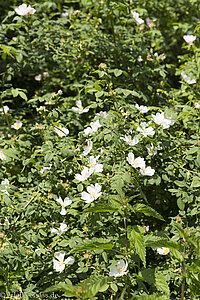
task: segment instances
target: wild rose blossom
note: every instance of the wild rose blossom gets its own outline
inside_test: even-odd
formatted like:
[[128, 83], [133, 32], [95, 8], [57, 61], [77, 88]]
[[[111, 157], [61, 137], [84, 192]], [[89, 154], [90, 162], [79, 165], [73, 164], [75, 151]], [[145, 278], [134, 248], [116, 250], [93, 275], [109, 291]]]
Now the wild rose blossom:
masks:
[[132, 138], [131, 135], [126, 135], [123, 137], [121, 137], [119, 138], [123, 140], [127, 143], [129, 144], [127, 145], [134, 146], [139, 143], [139, 139], [136, 137]]
[[161, 255], [167, 255], [170, 251], [170, 249], [165, 247], [160, 247], [162, 248], [156, 247], [152, 247], [152, 250], [156, 251]]
[[35, 9], [30, 6], [32, 5], [27, 6], [27, 4], [23, 4], [21, 5], [17, 8], [15, 10], [16, 13], [21, 16], [31, 15], [35, 13], [36, 11]]
[[0, 108], [0, 112], [2, 112], [6, 114], [9, 110], [9, 108], [6, 104], [5, 106], [2, 107], [4, 108]]
[[108, 114], [106, 111], [99, 111], [101, 112], [97, 113], [97, 115], [102, 117], [105, 118], [109, 115]]
[[21, 128], [23, 124], [21, 121], [17, 120], [16, 121], [12, 126], [11, 124], [11, 128], [13, 128], [17, 130]]
[[145, 162], [144, 158], [140, 157], [135, 158], [133, 153], [131, 151], [128, 155], [127, 160], [130, 165], [135, 168], [145, 168]]
[[6, 159], [6, 155], [4, 154], [2, 150], [0, 150], [0, 158], [1, 160], [5, 160]]
[[99, 173], [103, 171], [103, 165], [98, 163], [97, 161], [98, 161], [99, 156], [95, 158], [94, 156], [90, 156], [89, 161], [89, 166], [91, 170], [93, 170], [94, 173]]
[[200, 104], [197, 102], [195, 102], [194, 105], [195, 108], [200, 108]]
[[148, 153], [149, 156], [156, 155], [158, 150], [162, 150], [162, 148], [159, 144], [156, 148], [153, 144], [152, 142], [151, 144], [146, 146]]
[[140, 18], [138, 13], [136, 12], [131, 12], [132, 16], [136, 22], [140, 25], [144, 23], [144, 20]]
[[97, 131], [101, 126], [102, 128], [102, 126], [99, 121], [99, 120], [94, 121], [96, 122], [91, 122], [90, 125], [92, 127], [86, 127], [88, 128], [84, 129], [84, 133], [85, 135], [89, 135], [90, 133], [90, 135]]
[[9, 187], [10, 184], [8, 179], [7, 178], [3, 180], [2, 179], [1, 186], [3, 186], [3, 189], [1, 189], [1, 192], [6, 193], [4, 194], [9, 195], [8, 191]]
[[183, 70], [181, 73], [181, 75], [182, 77], [186, 83], [191, 84], [195, 84], [196, 82], [196, 80], [195, 79], [191, 79]]
[[65, 232], [68, 230], [68, 226], [64, 223], [61, 223], [60, 226], [61, 227], [57, 229], [53, 228], [51, 231], [51, 233], [58, 234], [56, 235], [60, 236]]
[[138, 126], [136, 130], [142, 134], [143, 136], [147, 137], [148, 135], [153, 136], [155, 133], [154, 129], [152, 128], [154, 127], [149, 126], [151, 127], [146, 127], [149, 125], [145, 122], [141, 122], [139, 126]]
[[87, 112], [90, 110], [88, 108], [84, 108], [82, 105], [82, 101], [81, 100], [77, 100], [76, 102], [76, 106], [78, 107], [72, 107], [72, 111], [73, 109], [74, 111], [80, 113], [78, 114], [82, 114]]
[[90, 140], [87, 141], [87, 146], [84, 147], [83, 155], [86, 156], [88, 154], [90, 154], [88, 153], [92, 150], [93, 144], [94, 143]]
[[163, 127], [163, 129], [167, 129], [168, 128], [175, 123], [175, 120], [173, 120], [170, 118], [166, 118], [164, 114], [164, 112], [160, 113], [156, 113], [156, 115], [152, 115], [152, 118], [155, 123], [159, 125], [162, 125]]
[[67, 197], [63, 200], [62, 199], [60, 196], [59, 198], [55, 200], [59, 203], [60, 203], [62, 208], [60, 214], [62, 215], [66, 215], [67, 213], [67, 211], [66, 211], [65, 207], [69, 206], [72, 202], [72, 200]]
[[61, 137], [66, 136], [69, 134], [69, 130], [68, 129], [64, 127], [58, 126], [59, 127], [54, 127], [55, 132]]
[[53, 260], [53, 267], [57, 272], [61, 272], [65, 269], [65, 265], [70, 265], [74, 263], [75, 261], [74, 257], [70, 256], [65, 260], [64, 261], [65, 252], [63, 251], [59, 251], [54, 254], [55, 258]]
[[135, 106], [141, 113], [145, 113], [149, 111], [149, 108], [148, 107], [143, 105], [139, 106], [137, 103]]
[[77, 179], [79, 181], [83, 181], [87, 180], [88, 177], [93, 173], [93, 169], [89, 169], [88, 167], [84, 167], [84, 168], [81, 173], [82, 174], [75, 174], [75, 179]]
[[120, 260], [117, 265], [118, 266], [111, 266], [110, 269], [109, 276], [118, 277], [120, 277], [127, 274], [128, 272], [128, 262], [123, 260]]
[[50, 170], [51, 168], [51, 166], [47, 167], [45, 166], [44, 165], [40, 171], [41, 175], [42, 174], [46, 171], [44, 170]]
[[91, 184], [91, 185], [87, 187], [87, 192], [83, 191], [81, 194], [81, 199], [85, 200], [86, 203], [90, 203], [97, 199], [97, 198], [101, 196], [102, 192], [101, 191], [101, 187], [97, 182], [95, 185]]
[[149, 165], [148, 167], [144, 167], [140, 168], [140, 171], [141, 175], [146, 176], [153, 176], [155, 172], [154, 168], [153, 170]]
[[196, 40], [196, 36], [192, 35], [184, 35], [183, 38], [185, 41], [186, 42], [190, 44], [192, 44], [194, 40], [195, 41]]

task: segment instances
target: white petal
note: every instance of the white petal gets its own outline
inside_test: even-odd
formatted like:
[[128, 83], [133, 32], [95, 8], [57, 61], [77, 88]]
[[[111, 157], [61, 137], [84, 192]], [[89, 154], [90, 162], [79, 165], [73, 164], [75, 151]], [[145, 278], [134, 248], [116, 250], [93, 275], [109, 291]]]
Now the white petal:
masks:
[[56, 260], [63, 262], [64, 260], [65, 252], [63, 251], [57, 251], [59, 252], [55, 252], [54, 256], [56, 256], [54, 257], [58, 259]]
[[56, 201], [62, 205], [63, 203], [63, 201], [61, 197], [57, 198]]
[[116, 267], [115, 266], [111, 266], [110, 269], [109, 276], [112, 276], [117, 277], [118, 273], [118, 271]]
[[64, 261], [65, 264], [70, 265], [74, 263], [75, 261], [74, 257], [70, 256]]
[[67, 212], [63, 206], [60, 212], [61, 215], [66, 215], [67, 213]]
[[64, 206], [69, 206], [72, 202], [72, 200], [67, 197], [66, 197], [63, 202], [64, 204]]

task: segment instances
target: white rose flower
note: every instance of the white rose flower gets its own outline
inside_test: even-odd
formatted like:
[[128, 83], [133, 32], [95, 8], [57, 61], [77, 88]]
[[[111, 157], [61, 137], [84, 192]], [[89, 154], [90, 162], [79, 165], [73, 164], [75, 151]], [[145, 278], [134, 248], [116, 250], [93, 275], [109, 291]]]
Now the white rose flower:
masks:
[[137, 103], [135, 106], [141, 113], [145, 113], [149, 111], [149, 108], [146, 106], [142, 106], [144, 105], [139, 106]]
[[74, 257], [70, 256], [65, 260], [64, 259], [65, 253], [64, 251], [60, 251], [55, 253], [55, 258], [57, 259], [53, 259], [53, 268], [58, 272], [62, 272], [65, 268], [66, 263], [68, 265], [69, 265], [73, 264], [75, 260]]
[[131, 146], [135, 146], [139, 141], [140, 140], [136, 137], [132, 138], [131, 135], [125, 135], [124, 137], [120, 137], [120, 139], [124, 140], [126, 142]]
[[195, 84], [196, 82], [196, 80], [194, 79], [192, 79], [188, 76], [186, 74], [183, 70], [181, 73], [182, 78], [187, 82], [185, 83], [191, 84]]
[[168, 248], [163, 247], [159, 248], [160, 247], [155, 247], [155, 250], [161, 255], [167, 255], [170, 251], [170, 249]]
[[197, 102], [195, 102], [194, 105], [195, 108], [200, 108], [200, 104]]
[[0, 112], [2, 112], [6, 114], [9, 110], [9, 108], [6, 104], [6, 106], [3, 106], [3, 108], [0, 108]]
[[40, 74], [37, 75], [33, 78], [37, 81], [41, 81], [42, 79], [42, 75]]
[[127, 267], [128, 269], [128, 262], [123, 260], [120, 260], [117, 265], [118, 266], [111, 266], [110, 269], [109, 276], [120, 277], [127, 274], [128, 272]]
[[145, 122], [141, 122], [139, 126], [136, 130], [142, 134], [143, 136], [147, 137], [148, 135], [153, 136], [155, 133], [154, 129], [152, 128], [154, 127], [149, 126], [151, 127], [146, 127], [149, 125]]
[[152, 115], [153, 121], [157, 124], [163, 126], [163, 129], [167, 129], [168, 128], [176, 122], [170, 118], [165, 118], [164, 112], [161, 113], [156, 113], [156, 115]]
[[97, 113], [97, 115], [102, 117], [105, 118], [108, 116], [107, 112], [105, 111], [99, 111], [101, 112]]
[[59, 126], [60, 127], [54, 127], [55, 132], [61, 137], [66, 136], [69, 134], [69, 130], [67, 128]]
[[87, 179], [93, 172], [93, 170], [88, 168], [89, 167], [84, 167], [84, 168], [81, 173], [82, 174], [75, 174], [75, 179], [80, 180], [78, 181], [83, 181], [87, 180]]
[[30, 15], [34, 14], [36, 11], [35, 9], [30, 6], [32, 5], [27, 6], [27, 4], [23, 4], [21, 5], [17, 8], [15, 10], [16, 13], [21, 16]]
[[190, 44], [194, 41], [196, 40], [196, 36], [192, 35], [184, 35], [183, 38], [186, 42]]
[[90, 154], [88, 153], [92, 150], [93, 144], [94, 143], [90, 140], [88, 141], [87, 142], [87, 146], [84, 147], [83, 155], [86, 156], [88, 154]]
[[3, 179], [5, 180], [2, 180], [1, 184], [2, 188], [0, 189], [1, 191], [2, 192], [7, 195], [9, 195], [8, 189], [9, 189], [10, 184], [8, 179]]
[[95, 185], [91, 184], [91, 185], [87, 187], [87, 192], [82, 192], [81, 195], [81, 199], [85, 200], [86, 203], [90, 203], [97, 199], [97, 198], [101, 196], [102, 192], [101, 191], [101, 187], [97, 182]]
[[54, 227], [51, 231], [51, 233], [58, 234], [56, 235], [61, 236], [64, 232], [68, 230], [68, 226], [66, 224], [62, 223], [60, 224], [60, 228], [56, 229]]
[[104, 165], [97, 163], [97, 161], [99, 157], [90, 156], [89, 161], [90, 159], [89, 166], [93, 171], [93, 172], [98, 173], [102, 172], [103, 170], [103, 166]]
[[134, 19], [139, 25], [144, 23], [144, 20], [140, 18], [138, 13], [136, 12], [131, 12], [132, 15]]
[[141, 175], [146, 176], [153, 176], [155, 172], [154, 168], [153, 170], [150, 166], [146, 167], [142, 167], [140, 170]]
[[130, 152], [128, 155], [127, 160], [130, 165], [135, 168], [145, 168], [145, 162], [144, 158], [140, 157], [135, 158], [133, 153]]
[[85, 135], [92, 134], [95, 132], [97, 132], [97, 131], [101, 126], [102, 128], [102, 126], [99, 121], [99, 120], [94, 121], [96, 122], [91, 122], [90, 125], [92, 127], [87, 127], [84, 131]]
[[17, 130], [21, 128], [23, 124], [21, 121], [17, 120], [16, 121], [12, 126], [11, 124], [11, 128], [13, 128]]
[[62, 215], [66, 215], [67, 213], [66, 209], [65, 208], [65, 207], [70, 205], [72, 202], [72, 200], [67, 197], [63, 200], [62, 199], [60, 196], [59, 198], [55, 200], [59, 203], [60, 203], [62, 208], [60, 214]]
[[9, 221], [7, 217], [5, 217], [4, 223], [0, 223], [0, 225], [3, 225], [5, 230], [9, 229], [10, 222]]
[[0, 158], [1, 160], [5, 160], [6, 159], [6, 155], [4, 154], [2, 150], [0, 152]]
[[72, 107], [72, 109], [80, 114], [82, 114], [87, 112], [90, 110], [88, 108], [84, 108], [82, 105], [82, 101], [81, 100], [77, 100], [76, 102], [76, 106], [78, 107]]

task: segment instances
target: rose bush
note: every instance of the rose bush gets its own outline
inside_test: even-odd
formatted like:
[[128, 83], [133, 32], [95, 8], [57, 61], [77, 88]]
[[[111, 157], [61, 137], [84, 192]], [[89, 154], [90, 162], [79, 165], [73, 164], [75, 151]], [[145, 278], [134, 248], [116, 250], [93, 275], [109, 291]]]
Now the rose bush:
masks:
[[8, 1], [7, 6], [0, 4], [1, 12], [0, 49], [1, 60], [0, 117], [0, 195], [1, 199], [0, 240], [0, 291], [5, 299], [33, 299], [35, 292], [40, 300], [56, 291], [56, 299], [188, 299], [198, 299], [200, 295], [199, 275], [200, 265], [199, 249], [200, 241], [199, 219], [200, 155], [199, 123], [200, 113], [199, 88], [199, 22], [197, 0], [137, 1], [41, 1], [24, 4], [18, 1]]

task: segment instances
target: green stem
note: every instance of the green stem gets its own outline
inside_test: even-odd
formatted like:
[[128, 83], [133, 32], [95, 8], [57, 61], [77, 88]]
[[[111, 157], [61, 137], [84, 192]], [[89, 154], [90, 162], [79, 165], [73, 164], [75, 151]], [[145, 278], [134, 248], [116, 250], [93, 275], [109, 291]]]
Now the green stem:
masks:
[[[125, 235], [126, 243], [125, 241], [126, 253], [126, 257], [128, 254], [128, 239], [127, 224], [127, 210], [125, 206], [124, 211], [124, 221]], [[126, 278], [126, 287], [128, 294], [128, 299], [130, 299], [130, 282], [129, 273], [127, 273]]]
[[181, 300], [184, 300], [185, 286], [185, 276], [184, 278], [185, 270], [185, 260], [186, 250], [186, 246], [184, 246], [184, 253], [182, 265], [182, 273], [183, 279], [181, 289]]

